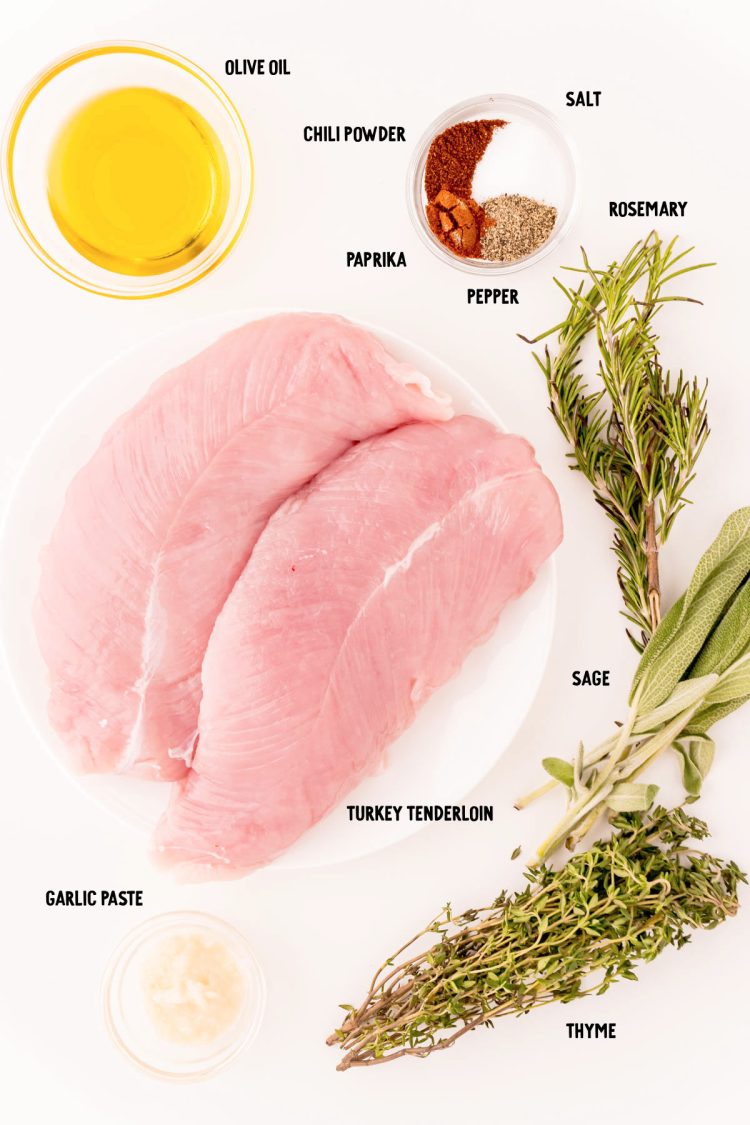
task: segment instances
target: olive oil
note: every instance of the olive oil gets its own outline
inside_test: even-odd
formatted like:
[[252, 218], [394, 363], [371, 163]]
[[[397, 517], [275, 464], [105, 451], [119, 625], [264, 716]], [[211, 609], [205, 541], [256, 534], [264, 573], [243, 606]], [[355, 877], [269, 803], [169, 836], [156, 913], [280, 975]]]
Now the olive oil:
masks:
[[144, 276], [160, 274], [179, 268], [200, 254], [218, 233], [226, 212], [229, 190], [229, 172], [224, 149], [210, 125], [195, 109], [173, 95], [146, 86], [111, 90], [88, 101], [71, 116], [53, 143], [48, 166], [48, 199], [53, 216], [64, 237], [80, 254], [105, 269], [122, 274]]

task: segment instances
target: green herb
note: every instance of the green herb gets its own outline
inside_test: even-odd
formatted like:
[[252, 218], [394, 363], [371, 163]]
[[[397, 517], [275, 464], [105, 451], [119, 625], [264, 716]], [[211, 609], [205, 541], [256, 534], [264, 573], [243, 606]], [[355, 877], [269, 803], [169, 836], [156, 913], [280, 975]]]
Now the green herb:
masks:
[[[571, 271], [585, 275], [579, 286], [571, 289], [555, 279], [571, 306], [564, 321], [528, 343], [534, 344], [555, 333], [558, 345], [554, 356], [546, 346], [544, 354], [534, 356], [547, 381], [551, 412], [570, 446], [571, 467], [581, 471], [593, 486], [595, 498], [615, 526], [613, 547], [618, 563], [618, 579], [625, 606], [624, 614], [635, 630], [627, 634], [641, 652], [660, 621], [659, 551], [667, 539], [694, 476], [696, 462], [708, 436], [704, 387], [680, 374], [675, 380], [662, 368], [654, 325], [655, 315], [666, 302], [694, 300], [664, 293], [664, 289], [679, 276], [713, 263], [682, 265], [690, 250], [675, 252], [675, 239], [665, 246], [654, 232], [647, 239], [636, 244], [622, 261], [602, 270], [593, 269], [582, 249], [583, 267]], [[591, 330], [595, 330], [600, 356], [598, 371], [602, 385], [591, 391], [581, 371], [581, 347]]]
[[[604, 991], [618, 979], [635, 979], [636, 963], [653, 959], [666, 947], [684, 945], [693, 929], [710, 929], [737, 911], [737, 885], [745, 878], [737, 866], [686, 846], [689, 838], [704, 839], [707, 826], [681, 810], [651, 809], [657, 788], [636, 779], [656, 756], [670, 746], [679, 753], [688, 800], [698, 795], [716, 750], [707, 732], [715, 721], [750, 697], [750, 508], [734, 513], [699, 563], [687, 591], [661, 622], [658, 554], [683, 506], [706, 435], [705, 387], [662, 371], [653, 323], [656, 312], [667, 301], [688, 299], [663, 295], [664, 286], [696, 266], [679, 266], [689, 251], [678, 254], [654, 234], [605, 271], [593, 270], [584, 254], [584, 280], [576, 290], [560, 285], [571, 306], [566, 320], [550, 332], [558, 334], [558, 354], [536, 357], [547, 379], [552, 414], [571, 445], [572, 467], [583, 472], [615, 527], [614, 547], [626, 616], [638, 632], [628, 634], [643, 655], [634, 678], [627, 718], [606, 741], [590, 752], [581, 744], [572, 760], [547, 756], [542, 764], [552, 779], [518, 805], [561, 785], [570, 799], [566, 815], [539, 851], [543, 859], [565, 841], [577, 844], [606, 809], [615, 828], [611, 838], [573, 856], [558, 871], [544, 863], [526, 871], [527, 887], [518, 894], [502, 893], [490, 907], [453, 916], [449, 906], [379, 969], [361, 1006], [341, 1005], [348, 1014], [329, 1042], [344, 1049], [340, 1070], [448, 1048], [467, 1032], [499, 1017]], [[579, 370], [582, 343], [593, 330], [599, 345], [601, 389], [589, 391]]]
[[589, 831], [598, 816], [605, 811], [647, 810], [655, 798], [656, 787], [635, 780], [664, 749], [674, 748], [681, 759], [683, 779], [688, 799], [695, 799], [712, 764], [716, 747], [706, 733], [714, 723], [750, 699], [750, 507], [733, 512], [700, 560], [687, 589], [663, 619], [641, 659], [633, 679], [628, 716], [615, 733], [588, 753], [581, 745], [573, 761], [545, 757], [541, 764], [554, 780], [517, 802], [518, 809], [559, 784], [566, 788], [569, 800], [567, 812], [538, 850], [543, 859], [565, 842], [572, 847]]
[[734, 629], [715, 637], [711, 650], [700, 656], [703, 645], [750, 572], [750, 507], [745, 507], [732, 514], [725, 522], [717, 538], [700, 559], [686, 592], [675, 604], [665, 618], [640, 662], [634, 678], [631, 698], [642, 685], [642, 706], [649, 709], [664, 701], [694, 661], [703, 673], [728, 666], [722, 659], [726, 649], [735, 650], [735, 641], [739, 639], [739, 650], [733, 655], [741, 657], [750, 638], [746, 612], [739, 624], [739, 634]]
[[[636, 813], [618, 815], [615, 821], [616, 835], [571, 858], [560, 871], [544, 866], [526, 871], [528, 886], [517, 894], [502, 893], [490, 907], [453, 916], [449, 907], [379, 969], [361, 1006], [342, 1005], [348, 1016], [328, 1041], [346, 1051], [338, 1070], [381, 1063], [406, 1055], [422, 1056], [450, 1046], [467, 1032], [507, 1014], [521, 1014], [553, 1001], [567, 1002], [592, 993], [602, 993], [619, 979], [636, 979], [636, 963], [654, 959], [665, 947], [685, 945], [693, 929], [711, 929], [737, 912], [737, 885], [746, 879], [737, 866], [686, 846], [690, 837], [701, 840], [707, 835], [706, 825], [678, 810], [656, 809], [651, 817]], [[432, 945], [396, 961], [425, 938], [432, 938]]]

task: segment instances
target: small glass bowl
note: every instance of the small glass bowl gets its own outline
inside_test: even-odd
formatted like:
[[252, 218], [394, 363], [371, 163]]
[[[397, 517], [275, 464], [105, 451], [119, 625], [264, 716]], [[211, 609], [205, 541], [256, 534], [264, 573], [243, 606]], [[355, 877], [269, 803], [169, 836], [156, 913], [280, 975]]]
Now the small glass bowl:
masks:
[[[538, 103], [513, 95], [495, 94], [466, 100], [449, 109], [432, 123], [418, 142], [410, 163], [407, 180], [407, 201], [411, 219], [422, 241], [439, 259], [462, 271], [487, 276], [512, 273], [524, 269], [545, 257], [563, 238], [570, 228], [577, 208], [577, 160], [573, 145], [554, 116]], [[558, 164], [557, 172], [562, 186], [562, 197], [553, 202], [557, 209], [557, 219], [550, 237], [537, 250], [523, 258], [504, 263], [463, 257], [453, 253], [436, 238], [430, 229], [425, 210], [428, 201], [424, 187], [425, 172], [428, 154], [433, 139], [447, 128], [461, 122], [487, 118], [492, 119], [523, 120], [539, 130], [547, 142], [551, 154]]]
[[[214, 916], [200, 912], [171, 912], [151, 918], [131, 931], [113, 954], [102, 982], [102, 1001], [105, 1023], [114, 1042], [131, 1061], [154, 1076], [171, 1080], [195, 1080], [211, 1076], [231, 1062], [256, 1036], [265, 1013], [266, 995], [265, 978], [249, 944], [237, 930]], [[245, 998], [241, 1012], [232, 1027], [214, 1043], [197, 1045], [177, 1044], [164, 1040], [156, 1034], [146, 1008], [140, 974], [145, 960], [161, 941], [168, 936], [188, 931], [217, 939], [224, 943], [234, 956], [246, 982]]]
[[[37, 257], [55, 273], [82, 289], [110, 297], [133, 299], [155, 297], [187, 287], [209, 273], [225, 258], [238, 239], [250, 209], [253, 190], [253, 160], [249, 139], [236, 108], [213, 78], [190, 60], [159, 46], [143, 42], [113, 41], [84, 46], [53, 62], [35, 77], [16, 103], [6, 128], [1, 155], [4, 196], [17, 228]], [[229, 172], [229, 197], [225, 217], [214, 239], [194, 258], [171, 272], [149, 276], [122, 275], [102, 268], [80, 255], [61, 234], [49, 206], [46, 187], [48, 155], [60, 129], [77, 107], [97, 94], [123, 86], [148, 86], [173, 95], [195, 108], [212, 127], [225, 151]]]

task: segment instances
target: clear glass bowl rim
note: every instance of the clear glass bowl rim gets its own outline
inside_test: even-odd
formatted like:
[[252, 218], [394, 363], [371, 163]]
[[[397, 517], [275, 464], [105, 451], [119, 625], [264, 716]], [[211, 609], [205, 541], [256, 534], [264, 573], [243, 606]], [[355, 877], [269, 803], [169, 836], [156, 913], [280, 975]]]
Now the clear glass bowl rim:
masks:
[[[413, 151], [407, 174], [407, 205], [412, 222], [421, 240], [437, 258], [459, 270], [477, 275], [492, 276], [514, 273], [535, 264], [553, 250], [569, 231], [578, 209], [580, 181], [579, 161], [576, 147], [568, 132], [555, 115], [538, 102], [518, 95], [502, 93], [492, 93], [472, 97], [450, 107], [437, 117], [422, 134]], [[429, 229], [424, 210], [422, 174], [421, 166], [433, 139], [451, 125], [485, 111], [488, 104], [495, 102], [517, 106], [541, 118], [568, 150], [573, 173], [572, 200], [562, 223], [538, 250], [524, 258], [510, 263], [495, 263], [478, 259], [463, 258], [442, 247]]]
[[[128, 932], [112, 953], [102, 978], [100, 998], [105, 1025], [112, 1041], [125, 1056], [140, 1069], [156, 1077], [174, 1082], [190, 1082], [208, 1078], [228, 1065], [252, 1042], [259, 1030], [265, 1014], [267, 991], [265, 975], [249, 942], [238, 929], [217, 916], [201, 911], [172, 911], [151, 916], [142, 921]], [[130, 958], [144, 942], [170, 929], [191, 926], [206, 928], [240, 946], [250, 967], [250, 986], [256, 989], [257, 997], [252, 1005], [247, 1023], [238, 1033], [237, 1040], [231, 1050], [223, 1052], [215, 1062], [209, 1053], [193, 1072], [174, 1072], [147, 1061], [131, 1048], [119, 1032], [113, 1013], [116, 998], [113, 994], [118, 972], [125, 960]]]
[[[234, 104], [216, 80], [195, 62], [172, 50], [150, 42], [133, 40], [106, 40], [80, 46], [56, 58], [36, 74], [21, 93], [11, 111], [5, 128], [0, 155], [0, 173], [6, 204], [17, 229], [36, 257], [53, 272], [78, 288], [104, 296], [128, 300], [153, 298], [184, 289], [212, 272], [227, 256], [235, 246], [245, 225], [252, 202], [255, 181], [252, 147], [242, 119]], [[25, 217], [15, 185], [14, 168], [15, 145], [27, 112], [37, 97], [60, 73], [81, 62], [109, 54], [133, 54], [157, 59], [175, 66], [200, 82], [219, 103], [233, 129], [243, 153], [247, 157], [249, 182], [246, 198], [241, 198], [228, 240], [219, 253], [213, 256], [209, 254], [192, 275], [179, 271], [160, 282], [152, 277], [139, 279], [150, 288], [138, 288], [138, 279], [130, 278], [118, 288], [113, 284], [111, 288], [80, 276], [54, 258], [38, 240]]]

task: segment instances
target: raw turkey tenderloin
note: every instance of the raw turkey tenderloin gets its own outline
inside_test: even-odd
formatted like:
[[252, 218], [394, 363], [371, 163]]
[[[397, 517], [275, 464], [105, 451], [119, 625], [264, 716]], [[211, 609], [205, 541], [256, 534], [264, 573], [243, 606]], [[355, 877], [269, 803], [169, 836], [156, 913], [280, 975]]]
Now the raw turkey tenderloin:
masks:
[[395, 360], [373, 336], [337, 317], [291, 313], [256, 321], [228, 334], [195, 358], [161, 378], [138, 404], [115, 423], [92, 458], [73, 480], [51, 542], [43, 554], [35, 619], [40, 645], [51, 676], [50, 716], [79, 770], [133, 773], [159, 780], [184, 775], [195, 740], [200, 698], [200, 667], [214, 621], [271, 513], [287, 497], [355, 442], [413, 419], [446, 419], [452, 412], [445, 397], [432, 393], [427, 378]]
[[368, 440], [341, 457], [274, 513], [218, 618], [205, 655], [198, 745], [189, 776], [179, 786], [156, 835], [156, 857], [162, 864], [180, 866], [188, 877], [233, 876], [273, 860], [378, 765], [385, 747], [411, 723], [420, 704], [459, 668], [467, 653], [491, 634], [505, 605], [525, 591], [563, 535], [558, 498], [524, 439], [499, 433], [485, 421], [465, 416], [443, 424], [412, 424]]

